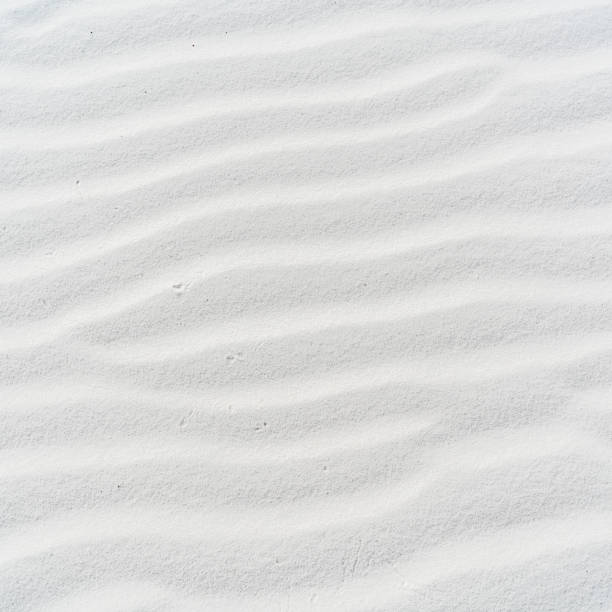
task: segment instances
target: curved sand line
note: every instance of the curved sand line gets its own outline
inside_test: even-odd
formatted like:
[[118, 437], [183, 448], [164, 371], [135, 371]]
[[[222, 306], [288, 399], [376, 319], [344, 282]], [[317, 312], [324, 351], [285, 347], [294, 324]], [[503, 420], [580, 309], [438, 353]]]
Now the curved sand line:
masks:
[[209, 42], [199, 42], [197, 46], [190, 46], [180, 42], [125, 55], [112, 57], [112, 61], [88, 62], [83, 65], [71, 65], [68, 70], [32, 70], [25, 66], [7, 66], [0, 70], [0, 86], [40, 89], [63, 87], [76, 87], [121, 74], [197, 62], [214, 61], [238, 57], [264, 56], [294, 52], [346, 41], [357, 40], [366, 35], [383, 34], [402, 29], [449, 29], [488, 23], [504, 23], [574, 11], [586, 11], [593, 8], [609, 6], [608, 0], [545, 0], [540, 0], [539, 6], [511, 3], [493, 8], [487, 5], [478, 9], [447, 11], [436, 14], [394, 13], [367, 20], [327, 24], [310, 30], [302, 29], [297, 37], [294, 33], [266, 34], [232, 41], [222, 36]]

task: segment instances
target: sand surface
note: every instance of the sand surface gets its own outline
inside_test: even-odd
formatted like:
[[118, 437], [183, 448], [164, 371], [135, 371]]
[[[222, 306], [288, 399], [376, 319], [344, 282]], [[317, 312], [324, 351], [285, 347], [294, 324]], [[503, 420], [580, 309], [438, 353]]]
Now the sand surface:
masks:
[[0, 5], [0, 610], [4, 612], [329, 611], [396, 612], [592, 611], [612, 610], [612, 2], [599, 0], [358, 0], [354, 2], [319, 0], [4, 0]]

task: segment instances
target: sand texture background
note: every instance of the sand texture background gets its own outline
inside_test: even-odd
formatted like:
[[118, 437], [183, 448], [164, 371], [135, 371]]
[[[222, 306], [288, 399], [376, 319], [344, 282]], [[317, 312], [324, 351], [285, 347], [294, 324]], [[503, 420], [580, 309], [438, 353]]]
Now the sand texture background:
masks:
[[329, 611], [396, 612], [588, 611], [612, 610], [612, 2], [597, 0], [365, 0], [347, 1], [4, 0], [0, 5], [0, 604], [1, 612]]

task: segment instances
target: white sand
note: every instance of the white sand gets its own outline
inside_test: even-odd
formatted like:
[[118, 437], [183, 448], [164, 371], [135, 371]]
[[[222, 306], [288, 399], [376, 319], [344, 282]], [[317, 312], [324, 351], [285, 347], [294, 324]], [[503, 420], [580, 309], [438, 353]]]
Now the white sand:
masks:
[[600, 0], [386, 0], [376, 1], [5, 0], [0, 5], [0, 606], [1, 612], [322, 611], [587, 611], [612, 609], [612, 2]]

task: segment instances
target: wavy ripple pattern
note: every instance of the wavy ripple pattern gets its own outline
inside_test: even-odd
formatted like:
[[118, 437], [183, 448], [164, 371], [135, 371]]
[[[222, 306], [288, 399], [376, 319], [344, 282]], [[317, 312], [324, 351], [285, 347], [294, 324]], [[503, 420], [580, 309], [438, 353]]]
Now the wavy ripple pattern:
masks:
[[612, 25], [610, 0], [483, 0], [312, 2], [91, 1], [9, 0], [0, 7], [0, 606], [2, 612], [143, 611], [583, 611], [612, 609]]

